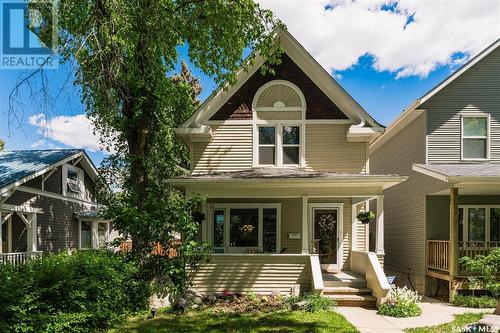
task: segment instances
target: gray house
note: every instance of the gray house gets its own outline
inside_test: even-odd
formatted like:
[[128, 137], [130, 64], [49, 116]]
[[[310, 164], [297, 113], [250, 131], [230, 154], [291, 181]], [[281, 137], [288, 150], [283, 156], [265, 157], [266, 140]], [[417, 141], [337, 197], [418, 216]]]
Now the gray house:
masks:
[[0, 261], [23, 262], [43, 252], [53, 252], [85, 248], [94, 248], [116, 236], [109, 221], [100, 220], [96, 215], [97, 207], [94, 195], [97, 170], [84, 150], [29, 150], [0, 152]]
[[385, 269], [425, 294], [449, 293], [450, 299], [463, 285], [467, 273], [457, 260], [461, 257], [488, 253], [490, 249], [500, 246], [500, 40], [499, 39], [425, 95], [416, 101], [389, 126], [386, 132], [370, 144], [370, 169], [376, 173], [394, 173], [409, 176], [407, 181], [385, 190]]

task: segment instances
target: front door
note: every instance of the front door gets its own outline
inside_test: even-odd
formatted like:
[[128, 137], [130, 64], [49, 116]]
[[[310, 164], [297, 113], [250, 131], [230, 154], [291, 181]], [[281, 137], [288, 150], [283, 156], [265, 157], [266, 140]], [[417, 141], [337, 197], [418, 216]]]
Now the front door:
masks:
[[337, 208], [313, 208], [314, 234], [314, 241], [319, 258], [322, 270], [336, 270], [338, 267], [338, 252], [339, 248], [338, 231], [339, 212]]

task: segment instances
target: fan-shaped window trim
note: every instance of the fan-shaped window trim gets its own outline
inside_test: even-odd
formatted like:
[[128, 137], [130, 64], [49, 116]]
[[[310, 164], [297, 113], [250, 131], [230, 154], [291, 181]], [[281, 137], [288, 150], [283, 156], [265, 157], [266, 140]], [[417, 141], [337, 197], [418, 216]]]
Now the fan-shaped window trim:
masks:
[[[273, 80], [261, 86], [257, 91], [252, 102], [252, 109], [257, 112], [268, 111], [296, 111], [305, 112], [306, 108], [306, 103], [305, 98], [301, 90], [294, 84], [288, 81], [284, 80]], [[293, 89], [295, 93], [299, 96], [300, 100], [300, 106], [283, 106], [283, 101], [276, 101], [273, 107], [257, 107], [257, 104], [263, 92], [267, 90], [270, 86], [271, 87], [276, 85], [284, 85], [289, 87]]]

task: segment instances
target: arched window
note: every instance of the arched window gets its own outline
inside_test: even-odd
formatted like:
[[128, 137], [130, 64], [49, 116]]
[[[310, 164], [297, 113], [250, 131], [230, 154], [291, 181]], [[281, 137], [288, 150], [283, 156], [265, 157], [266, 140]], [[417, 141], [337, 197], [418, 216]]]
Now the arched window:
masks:
[[294, 84], [288, 81], [282, 80], [273, 80], [260, 87], [256, 93], [253, 102], [253, 109], [258, 112], [265, 111], [299, 111], [304, 112], [306, 108], [305, 98], [299, 88]]

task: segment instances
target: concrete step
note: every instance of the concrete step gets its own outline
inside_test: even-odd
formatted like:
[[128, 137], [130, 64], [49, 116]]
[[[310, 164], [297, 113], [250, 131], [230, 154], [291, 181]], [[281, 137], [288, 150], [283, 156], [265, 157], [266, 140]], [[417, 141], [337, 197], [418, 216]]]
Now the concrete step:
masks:
[[339, 286], [335, 287], [325, 287], [322, 292], [326, 295], [334, 294], [337, 295], [370, 295], [372, 294], [372, 290], [368, 288], [364, 287], [356, 288], [358, 287], [342, 286]]
[[340, 306], [359, 307], [376, 308], [376, 298], [371, 295], [358, 295], [354, 294], [350, 295], [342, 294], [326, 294], [324, 296], [335, 301], [339, 307]]
[[325, 287], [343, 287], [362, 288], [366, 288], [367, 283], [365, 282], [367, 281], [333, 281], [325, 280], [324, 278], [323, 283]]

